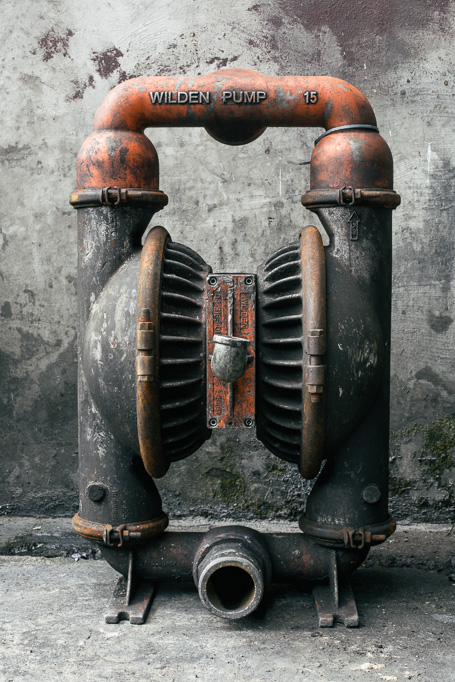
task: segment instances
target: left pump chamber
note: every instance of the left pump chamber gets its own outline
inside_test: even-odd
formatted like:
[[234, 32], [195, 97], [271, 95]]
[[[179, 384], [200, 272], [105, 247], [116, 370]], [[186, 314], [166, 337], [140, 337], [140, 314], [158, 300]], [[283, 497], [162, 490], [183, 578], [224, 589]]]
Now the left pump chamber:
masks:
[[[169, 462], [185, 458], [195, 452], [211, 434], [206, 424], [206, 366], [205, 280], [211, 269], [199, 255], [191, 249], [168, 238], [162, 260], [155, 266], [161, 268], [161, 283], [159, 321], [158, 383], [163, 456]], [[127, 260], [109, 280], [94, 304], [86, 326], [83, 342], [83, 369], [93, 400], [115, 436], [135, 452], [140, 452], [138, 436], [136, 404], [136, 340], [138, 283], [141, 255], [140, 251]]]

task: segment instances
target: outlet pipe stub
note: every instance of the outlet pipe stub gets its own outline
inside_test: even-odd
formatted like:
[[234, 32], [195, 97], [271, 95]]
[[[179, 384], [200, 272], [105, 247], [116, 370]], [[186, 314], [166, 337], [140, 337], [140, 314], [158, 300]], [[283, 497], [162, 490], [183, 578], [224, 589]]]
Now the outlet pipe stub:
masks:
[[250, 529], [239, 526], [210, 531], [206, 534], [195, 556], [193, 567], [193, 575], [202, 603], [214, 615], [231, 620], [243, 618], [251, 613], [259, 606], [271, 577], [271, 563], [268, 551], [259, 533]]

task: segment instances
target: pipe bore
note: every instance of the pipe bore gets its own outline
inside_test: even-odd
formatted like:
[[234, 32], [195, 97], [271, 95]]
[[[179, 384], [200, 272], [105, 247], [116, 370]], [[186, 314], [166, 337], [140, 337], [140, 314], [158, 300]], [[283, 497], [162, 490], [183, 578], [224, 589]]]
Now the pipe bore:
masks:
[[253, 602], [257, 589], [253, 578], [249, 572], [242, 566], [231, 565], [229, 566], [224, 566], [213, 571], [206, 583], [206, 591], [207, 597], [214, 606], [219, 610], [227, 612], [243, 610], [249, 607]]
[[242, 529], [242, 532], [231, 534], [230, 538], [225, 532], [209, 533], [202, 545], [202, 551], [197, 552], [194, 564], [194, 577], [201, 601], [212, 614], [228, 619], [238, 619], [247, 616], [257, 608], [263, 598], [266, 586], [270, 579], [270, 559], [265, 546], [249, 533], [249, 529]]

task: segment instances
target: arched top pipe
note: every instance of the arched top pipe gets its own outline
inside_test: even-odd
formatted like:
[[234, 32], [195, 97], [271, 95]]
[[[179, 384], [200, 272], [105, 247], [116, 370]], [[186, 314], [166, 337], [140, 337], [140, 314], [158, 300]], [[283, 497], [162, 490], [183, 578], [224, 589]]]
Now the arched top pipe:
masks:
[[[310, 169], [310, 190], [336, 191], [348, 188], [364, 199], [366, 190], [392, 191], [392, 157], [387, 144], [377, 132], [375, 115], [366, 97], [355, 87], [344, 81], [332, 77], [267, 76], [248, 69], [222, 69], [204, 76], [190, 77], [144, 77], [129, 80], [114, 88], [107, 96], [96, 113], [93, 132], [85, 141], [79, 153], [77, 189], [69, 199], [74, 206], [144, 202], [155, 205], [154, 211], [166, 203], [166, 197], [159, 192], [159, 170], [156, 149], [143, 131], [151, 127], [204, 127], [212, 137], [226, 144], [245, 144], [258, 138], [267, 127], [318, 127], [329, 130], [342, 128], [319, 139], [313, 153]], [[319, 196], [312, 195], [304, 201], [319, 202]]]
[[253, 122], [263, 127], [321, 127], [327, 129], [350, 124], [361, 124], [376, 125], [375, 115], [366, 97], [356, 88], [345, 81], [325, 76], [315, 77], [291, 76], [266, 76], [249, 69], [233, 68], [217, 71], [204, 76], [190, 77], [143, 77], [129, 80], [114, 88], [107, 96], [96, 113], [93, 130], [125, 130], [141, 132], [150, 127], [177, 126], [216, 126], [221, 122], [228, 123], [234, 121]]

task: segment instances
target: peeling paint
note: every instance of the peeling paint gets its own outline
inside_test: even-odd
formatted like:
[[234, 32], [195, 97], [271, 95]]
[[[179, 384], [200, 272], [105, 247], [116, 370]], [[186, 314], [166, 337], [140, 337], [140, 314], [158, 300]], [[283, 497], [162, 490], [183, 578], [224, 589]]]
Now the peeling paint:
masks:
[[[68, 29], [62, 33], [57, 32], [56, 28], [51, 28], [38, 42], [38, 47], [42, 54], [42, 58], [44, 62], [47, 62], [58, 55], [62, 55], [64, 57], [69, 57], [69, 39], [75, 35], [73, 30]], [[38, 54], [36, 49], [30, 53], [34, 55]]]
[[0, 166], [10, 167], [8, 168], [19, 166], [26, 162], [32, 151], [31, 145], [8, 145], [8, 147], [0, 148]]
[[438, 334], [442, 334], [448, 331], [453, 322], [453, 318], [449, 315], [440, 314], [438, 315], [429, 310], [428, 317], [428, 322], [431, 329]]
[[87, 88], [95, 88], [95, 80], [93, 75], [89, 75], [86, 81], [73, 80], [71, 81], [76, 88], [73, 92], [67, 99], [67, 101], [74, 101], [80, 99], [82, 99]]
[[94, 64], [97, 71], [101, 78], [106, 79], [110, 77], [115, 71], [120, 69], [120, 65], [119, 58], [123, 57], [123, 53], [116, 47], [112, 47], [99, 53], [94, 52], [91, 59]]
[[2, 306], [0, 312], [0, 316], [6, 319], [11, 319], [12, 315], [12, 311], [10, 302], [6, 301], [2, 304]]

